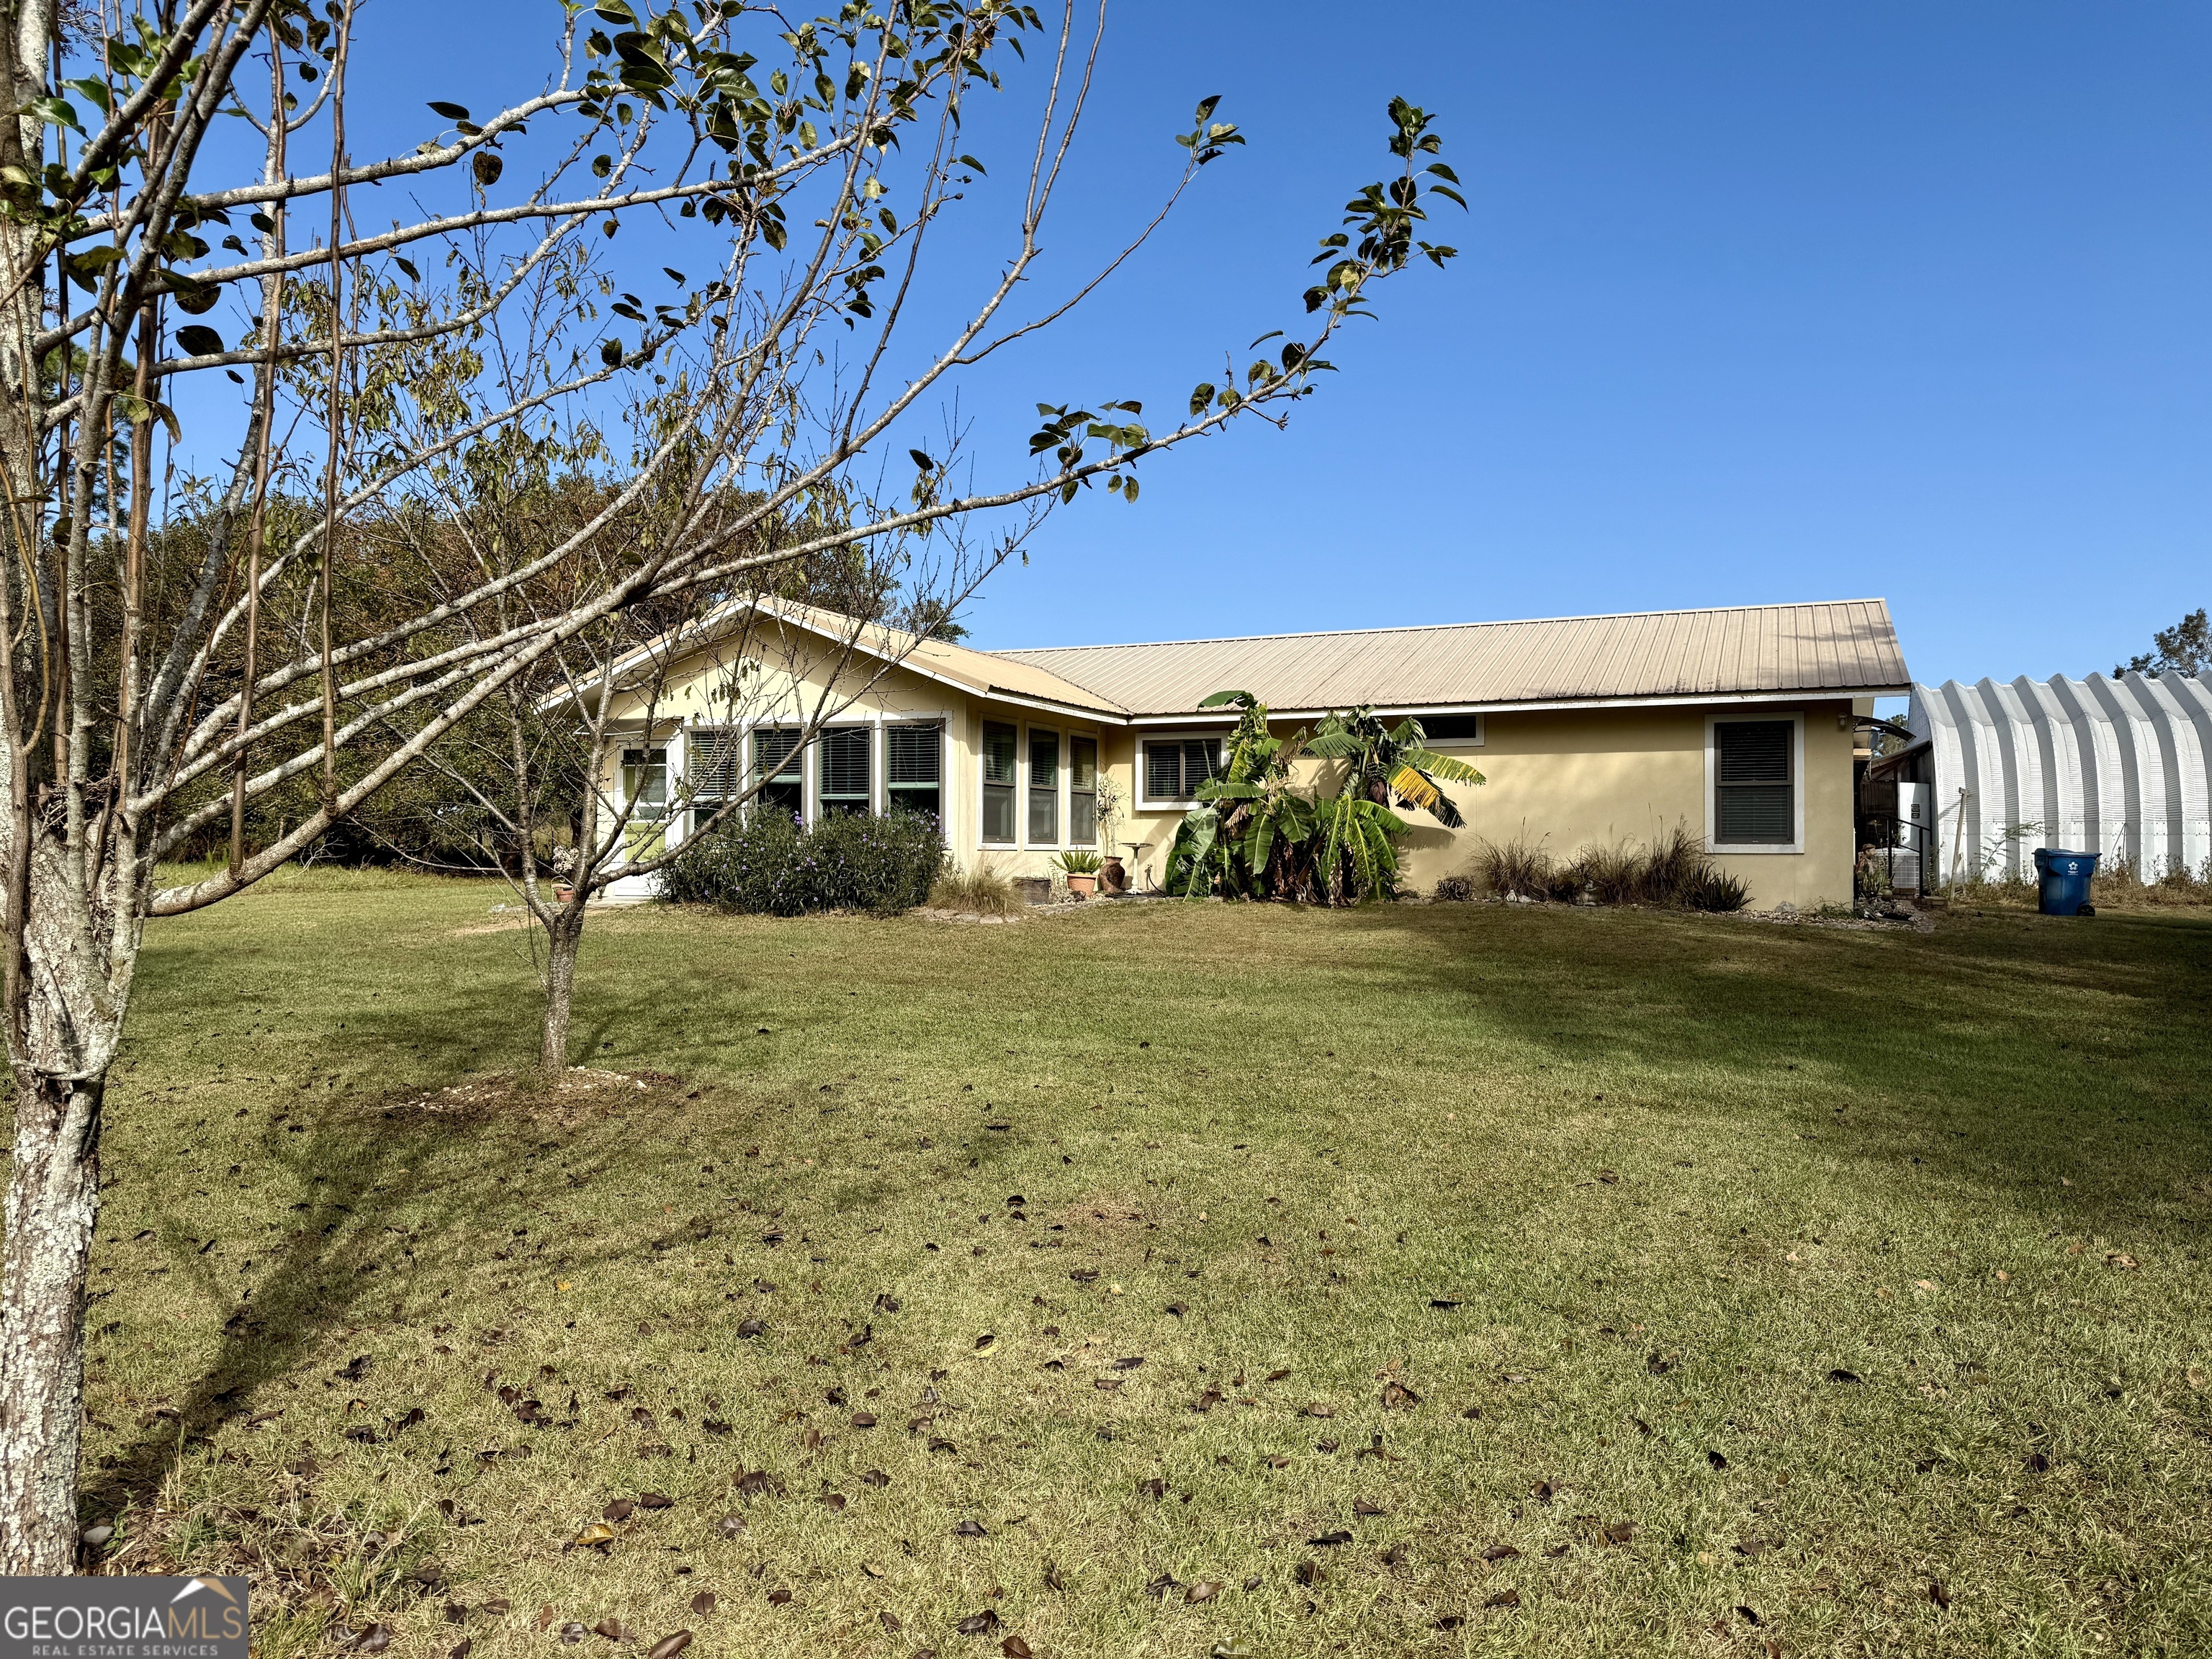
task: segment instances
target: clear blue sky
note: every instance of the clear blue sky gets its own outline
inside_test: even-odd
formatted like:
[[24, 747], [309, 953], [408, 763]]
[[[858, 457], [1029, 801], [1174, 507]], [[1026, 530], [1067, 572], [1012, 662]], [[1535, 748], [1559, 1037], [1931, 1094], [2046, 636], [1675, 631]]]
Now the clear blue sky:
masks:
[[[1261, 331], [1295, 320], [1308, 255], [1352, 187], [1382, 173], [1384, 101], [1398, 91], [1435, 112], [1474, 208], [1440, 226], [1463, 254], [1449, 270], [1409, 274], [1333, 356], [1343, 372], [1280, 433], [1257, 428], [1147, 464], [1139, 505], [1090, 497], [1052, 520], [1025, 568], [1003, 573], [971, 612], [986, 647], [1188, 636], [1881, 594], [1891, 601], [1914, 673], [1923, 680], [2103, 670], [2212, 593], [2212, 15], [2178, 5], [1416, 3], [1325, 7], [1299, 0], [1145, 0], [1115, 6], [1093, 112], [1049, 246], [1045, 292], [1141, 217], [1180, 158], [1167, 139], [1212, 92], [1251, 142], [1206, 174], [1188, 212], [1077, 318], [969, 387], [961, 409], [1002, 473], [1017, 461], [1035, 399], [1134, 395], [1164, 410]], [[423, 60], [427, 0], [370, 0], [361, 89], [393, 94], [411, 143], [428, 96], [484, 106], [538, 79], [511, 31], [545, 12], [534, 0], [482, 0], [462, 13], [473, 38]]]

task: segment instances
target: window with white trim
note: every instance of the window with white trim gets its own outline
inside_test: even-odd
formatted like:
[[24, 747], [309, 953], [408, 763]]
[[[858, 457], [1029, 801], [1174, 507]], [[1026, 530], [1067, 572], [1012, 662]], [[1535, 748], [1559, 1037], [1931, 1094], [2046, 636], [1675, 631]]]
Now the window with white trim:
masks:
[[1029, 775], [1027, 822], [1027, 842], [1034, 846], [1056, 846], [1059, 837], [1060, 742], [1058, 732], [1031, 727], [1029, 733]]
[[943, 730], [937, 722], [890, 725], [885, 727], [887, 806], [921, 813], [941, 823]]
[[1017, 729], [1012, 725], [987, 720], [982, 726], [981, 841], [987, 844], [1010, 845], [1016, 842], [1016, 792], [1018, 746]]
[[1788, 846], [1796, 842], [1795, 756], [1796, 727], [1793, 720], [1717, 720], [1713, 723], [1713, 842], [1719, 846]]
[[1088, 848], [1095, 845], [1097, 839], [1097, 742], [1095, 738], [1072, 736], [1069, 740], [1068, 775], [1068, 840], [1071, 847]]
[[821, 817], [845, 814], [867, 815], [872, 808], [872, 727], [866, 726], [832, 727], [823, 731], [818, 740], [817, 808]]
[[1482, 714], [1437, 714], [1414, 717], [1422, 728], [1425, 742], [1433, 746], [1482, 746], [1485, 743]]
[[777, 810], [796, 819], [803, 811], [803, 751], [800, 745], [804, 727], [762, 726], [754, 727], [751, 735], [755, 774], [761, 784], [750, 810]]
[[692, 833], [696, 834], [742, 787], [742, 738], [734, 731], [693, 728], [686, 732], [685, 754], [686, 783], [690, 802]]
[[1183, 805], [1194, 799], [1198, 785], [1218, 772], [1220, 763], [1220, 737], [1210, 736], [1145, 739], [1142, 744], [1141, 779], [1146, 805]]

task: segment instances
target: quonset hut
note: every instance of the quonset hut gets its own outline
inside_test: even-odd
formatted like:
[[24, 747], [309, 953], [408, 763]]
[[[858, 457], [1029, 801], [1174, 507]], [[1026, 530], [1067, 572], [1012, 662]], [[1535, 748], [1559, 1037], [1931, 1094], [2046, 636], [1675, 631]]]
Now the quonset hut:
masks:
[[2212, 684], [2200, 678], [2133, 673], [2108, 677], [1914, 685], [1907, 724], [1922, 751], [1934, 818], [1933, 880], [1946, 884], [1978, 879], [2034, 878], [2033, 854], [2039, 846], [2100, 853], [2109, 867], [2124, 862], [2146, 883], [2179, 868], [2202, 874], [2212, 860]]

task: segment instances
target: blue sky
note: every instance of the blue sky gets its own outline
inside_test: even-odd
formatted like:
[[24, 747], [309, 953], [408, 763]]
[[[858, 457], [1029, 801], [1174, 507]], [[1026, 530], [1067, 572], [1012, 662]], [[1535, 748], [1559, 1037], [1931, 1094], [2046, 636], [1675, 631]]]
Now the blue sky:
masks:
[[[1040, 296], [1082, 276], [1171, 179], [1194, 100], [1218, 92], [1250, 144], [1213, 168], [1163, 235], [1075, 317], [962, 390], [988, 477], [1017, 470], [1035, 401], [1134, 395], [1164, 413], [1262, 331], [1297, 321], [1307, 257], [1352, 188], [1382, 173], [1383, 103], [1397, 92], [1435, 112], [1474, 210], [1439, 227], [1462, 255], [1448, 270], [1409, 272], [1332, 356], [1342, 372], [1279, 433], [1257, 428], [1147, 463], [1140, 504], [1091, 497], [1060, 514], [971, 608], [977, 643], [1030, 646], [1882, 594], [1919, 678], [2104, 670], [2212, 593], [2212, 13], [2179, 6], [1448, 4], [1139, 0], [1114, 8], [1097, 92], [1048, 243]], [[415, 141], [422, 99], [446, 96], [482, 109], [538, 77], [514, 43], [546, 9], [521, 0], [475, 0], [453, 50], [420, 56], [434, 10], [422, 0], [371, 0], [356, 83]], [[980, 192], [960, 276], [980, 278], [1003, 247], [1004, 199]], [[974, 127], [979, 149], [1011, 142], [1020, 81]], [[948, 276], [927, 295], [922, 320], [950, 319], [963, 286]]]

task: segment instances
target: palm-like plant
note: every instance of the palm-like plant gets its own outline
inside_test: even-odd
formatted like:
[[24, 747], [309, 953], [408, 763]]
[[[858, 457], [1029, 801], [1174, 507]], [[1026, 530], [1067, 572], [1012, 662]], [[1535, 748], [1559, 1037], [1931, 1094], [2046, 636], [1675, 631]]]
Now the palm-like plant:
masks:
[[1204, 896], [1218, 887], [1238, 896], [1290, 896], [1298, 884], [1297, 852], [1312, 836], [1314, 805], [1291, 787], [1289, 769], [1304, 745], [1304, 732], [1282, 739], [1269, 732], [1267, 709], [1248, 692], [1228, 690], [1205, 699], [1200, 708], [1235, 705], [1243, 712], [1225, 745], [1221, 772], [1197, 787], [1198, 805], [1187, 814], [1169, 856], [1168, 890], [1190, 896]]
[[[1419, 722], [1408, 719], [1388, 726], [1367, 708], [1326, 717], [1310, 741], [1304, 731], [1279, 738], [1268, 731], [1268, 709], [1249, 692], [1225, 690], [1205, 700], [1200, 708], [1235, 706], [1241, 716], [1225, 744], [1220, 773], [1196, 788], [1198, 804], [1185, 817], [1168, 857], [1167, 891], [1186, 896], [1309, 897], [1334, 903], [1393, 894], [1399, 865], [1394, 842], [1409, 827], [1392, 805], [1423, 809], [1450, 829], [1464, 822], [1440, 784], [1484, 781], [1475, 769], [1428, 748]], [[1345, 763], [1341, 789], [1321, 799], [1292, 786], [1293, 763], [1308, 755]]]
[[1344, 714], [1333, 714], [1323, 719], [1307, 747], [1316, 757], [1348, 762], [1344, 794], [1361, 796], [1380, 805], [1397, 805], [1425, 810], [1448, 829], [1463, 828], [1464, 818], [1440, 786], [1443, 781], [1482, 784], [1485, 777], [1469, 764], [1426, 747], [1425, 734], [1419, 720], [1409, 716], [1390, 727], [1368, 707], [1363, 707]]

